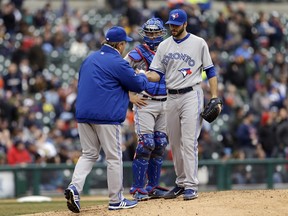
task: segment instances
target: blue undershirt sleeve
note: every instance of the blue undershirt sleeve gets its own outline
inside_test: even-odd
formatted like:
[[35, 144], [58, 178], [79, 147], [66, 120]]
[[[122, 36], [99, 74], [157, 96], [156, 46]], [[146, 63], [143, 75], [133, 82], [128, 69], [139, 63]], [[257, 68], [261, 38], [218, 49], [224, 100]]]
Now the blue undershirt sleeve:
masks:
[[214, 66], [211, 67], [206, 69], [205, 70], [208, 80], [209, 79], [213, 77], [216, 76], [216, 70]]

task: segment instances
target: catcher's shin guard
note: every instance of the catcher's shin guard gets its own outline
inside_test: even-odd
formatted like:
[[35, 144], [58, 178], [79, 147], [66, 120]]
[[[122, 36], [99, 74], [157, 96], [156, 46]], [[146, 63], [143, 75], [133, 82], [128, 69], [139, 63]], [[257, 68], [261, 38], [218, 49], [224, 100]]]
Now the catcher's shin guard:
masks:
[[135, 188], [143, 188], [145, 184], [146, 174], [148, 166], [148, 160], [144, 159], [136, 158], [133, 161], [132, 165], [133, 179], [133, 183], [132, 187]]
[[139, 142], [137, 146], [134, 158], [132, 165], [133, 179], [133, 183], [132, 188], [144, 188], [145, 184], [146, 176], [148, 165], [148, 163], [151, 153], [155, 147], [154, 139], [154, 135], [152, 134], [144, 134], [139, 138]]
[[163, 158], [161, 157], [159, 158], [152, 158], [149, 160], [148, 171], [147, 169], [148, 182], [148, 186], [154, 187], [158, 185], [159, 185], [160, 176], [161, 172], [161, 168], [163, 163]]
[[166, 134], [162, 132], [156, 131], [154, 134], [155, 148], [152, 152], [150, 158], [147, 172], [148, 180], [148, 186], [154, 187], [159, 185], [160, 176], [161, 172], [161, 168], [163, 163], [163, 156], [165, 152], [165, 149], [168, 144], [167, 136]]

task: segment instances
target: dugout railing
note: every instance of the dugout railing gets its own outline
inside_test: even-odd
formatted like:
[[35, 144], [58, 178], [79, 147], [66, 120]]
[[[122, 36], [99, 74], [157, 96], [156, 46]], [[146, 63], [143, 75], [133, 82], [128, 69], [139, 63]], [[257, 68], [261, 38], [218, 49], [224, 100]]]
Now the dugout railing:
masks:
[[[213, 190], [230, 190], [235, 188], [231, 187], [235, 184], [235, 180], [233, 176], [239, 176], [239, 170], [243, 172], [243, 177], [249, 176], [257, 174], [260, 179], [260, 182], [256, 182], [255, 177], [253, 181], [257, 184], [264, 184], [266, 189], [271, 189], [275, 188], [275, 181], [279, 182], [276, 177], [278, 172], [282, 177], [281, 183], [288, 183], [288, 160], [284, 159], [266, 159], [264, 160], [254, 159], [244, 160], [228, 160], [224, 161], [218, 160], [203, 160], [199, 161], [199, 169], [207, 166], [208, 181], [202, 184], [212, 185]], [[13, 166], [3, 165], [0, 167], [0, 191], [6, 189], [5, 183], [6, 180], [1, 179], [7, 173], [13, 174], [9, 181], [14, 181], [14, 197], [18, 197], [29, 194], [32, 195], [42, 195], [43, 187], [43, 182], [59, 182], [65, 188], [69, 182], [74, 169], [74, 165], [60, 164], [31, 164], [24, 166]], [[88, 176], [84, 187], [83, 194], [90, 194], [91, 189], [96, 187], [101, 188], [107, 187], [106, 182], [106, 163], [96, 163], [92, 171]], [[172, 186], [175, 179], [173, 164], [171, 161], [165, 161], [163, 165], [163, 171], [161, 177], [161, 182], [168, 186]], [[124, 187], [130, 187], [132, 180], [132, 162], [124, 162]], [[236, 182], [236, 184], [248, 184], [252, 182]], [[61, 178], [59, 179], [59, 175], [54, 174], [60, 174]]]

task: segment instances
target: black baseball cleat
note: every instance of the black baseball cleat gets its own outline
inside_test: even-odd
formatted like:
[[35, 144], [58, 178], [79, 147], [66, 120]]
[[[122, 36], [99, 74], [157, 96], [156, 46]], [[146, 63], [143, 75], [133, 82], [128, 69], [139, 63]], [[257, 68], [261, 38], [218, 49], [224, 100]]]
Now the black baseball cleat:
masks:
[[67, 201], [67, 206], [69, 210], [75, 213], [80, 213], [80, 196], [75, 186], [73, 185], [68, 185], [70, 186], [66, 189], [64, 194]]
[[172, 190], [168, 191], [163, 197], [165, 199], [173, 199], [183, 194], [184, 192], [184, 187], [175, 186]]

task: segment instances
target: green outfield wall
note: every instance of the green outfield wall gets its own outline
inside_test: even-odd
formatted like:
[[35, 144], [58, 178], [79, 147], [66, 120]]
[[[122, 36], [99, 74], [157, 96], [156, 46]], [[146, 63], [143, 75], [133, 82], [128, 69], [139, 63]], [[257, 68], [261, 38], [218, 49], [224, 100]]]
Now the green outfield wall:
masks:
[[[252, 160], [229, 160], [225, 161], [215, 160], [205, 160], [199, 161], [199, 191], [210, 190], [252, 189], [262, 187], [262, 189], [271, 189], [279, 187], [287, 187], [288, 183], [288, 160], [282, 159], [268, 159], [262, 160], [254, 159]], [[12, 198], [27, 195], [43, 195], [48, 194], [53, 195], [60, 195], [70, 182], [74, 169], [74, 165], [60, 164], [32, 164], [24, 166], [0, 166], [0, 198]], [[88, 176], [84, 187], [83, 194], [93, 194], [93, 191], [107, 190], [106, 167], [106, 163], [96, 163], [92, 171]], [[173, 187], [175, 179], [174, 167], [172, 161], [165, 161], [163, 165], [160, 182], [162, 186]], [[124, 162], [124, 181], [123, 179], [124, 188], [130, 188], [132, 181], [132, 162]]]

